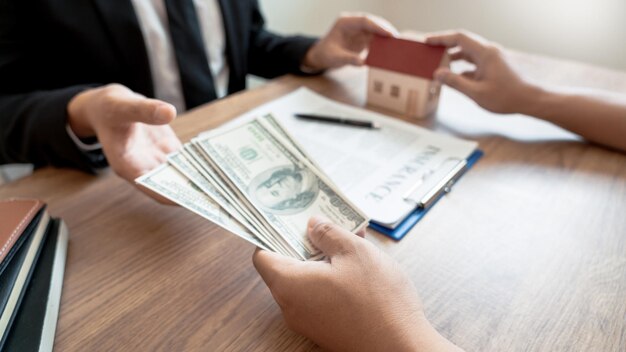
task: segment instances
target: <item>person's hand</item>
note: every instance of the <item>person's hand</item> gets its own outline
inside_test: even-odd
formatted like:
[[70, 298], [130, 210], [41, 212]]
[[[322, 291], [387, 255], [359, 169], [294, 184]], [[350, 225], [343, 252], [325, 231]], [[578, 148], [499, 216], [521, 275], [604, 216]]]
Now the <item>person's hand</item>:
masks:
[[170, 104], [157, 100], [144, 97], [119, 84], [112, 84], [99, 88], [89, 89], [75, 96], [68, 104], [68, 123], [75, 134], [79, 137], [86, 137], [97, 136], [110, 166], [118, 175], [132, 183], [138, 177], [154, 168], [166, 160], [167, 154], [177, 150], [181, 147], [181, 143], [168, 124], [176, 117], [176, 109]]
[[310, 48], [305, 57], [303, 64], [308, 70], [319, 71], [326, 69], [339, 67], [350, 64], [359, 66], [364, 64], [364, 59], [365, 50], [369, 45], [370, 41], [374, 35], [389, 36], [393, 36], [397, 35], [396, 29], [387, 21], [379, 17], [367, 14], [343, 14], [337, 20], [329, 32], [315, 44]]
[[453, 73], [447, 68], [439, 68], [435, 73], [435, 79], [459, 91], [474, 100], [477, 104], [490, 111], [498, 113], [519, 113], [531, 102], [527, 101], [535, 87], [520, 77], [507, 61], [505, 54], [498, 46], [472, 33], [460, 31], [427, 35], [426, 44], [441, 45], [451, 48], [450, 53], [451, 60], [465, 60], [475, 65], [475, 69], [459, 74]]
[[282, 311], [288, 327], [305, 336], [327, 349], [341, 351], [418, 351], [451, 350], [457, 348], [439, 335], [430, 325], [424, 315], [419, 297], [411, 281], [400, 269], [396, 263], [370, 242], [323, 220], [314, 218], [309, 221], [308, 234], [313, 244], [327, 256], [328, 262], [303, 262], [260, 249], [254, 253], [253, 262]]

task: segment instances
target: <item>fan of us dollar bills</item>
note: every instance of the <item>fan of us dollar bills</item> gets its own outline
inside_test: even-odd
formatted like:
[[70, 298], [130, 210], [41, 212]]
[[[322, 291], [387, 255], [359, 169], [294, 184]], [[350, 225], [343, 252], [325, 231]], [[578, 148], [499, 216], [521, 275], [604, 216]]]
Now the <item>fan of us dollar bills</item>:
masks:
[[308, 240], [306, 233], [308, 219], [315, 215], [324, 217], [351, 232], [356, 232], [368, 224], [369, 219], [330, 181], [282, 126], [269, 114], [227, 130], [221, 129], [201, 135], [185, 145], [181, 151], [171, 154], [165, 164], [138, 178], [136, 182], [209, 220], [261, 248], [303, 260], [313, 260], [321, 258], [321, 254]]

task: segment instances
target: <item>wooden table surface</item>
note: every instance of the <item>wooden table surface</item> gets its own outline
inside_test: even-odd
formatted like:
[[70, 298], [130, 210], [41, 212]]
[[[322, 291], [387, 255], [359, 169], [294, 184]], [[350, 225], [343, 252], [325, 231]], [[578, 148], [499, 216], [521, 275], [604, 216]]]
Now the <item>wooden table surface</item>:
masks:
[[[451, 90], [445, 90], [437, 119], [420, 123], [435, 130], [477, 140], [486, 155], [424, 219], [399, 243], [371, 231], [367, 237], [396, 259], [411, 276], [420, 291], [428, 318], [449, 339], [470, 351], [626, 351], [626, 155], [580, 142], [573, 136], [547, 124], [519, 116], [491, 116]], [[71, 233], [56, 342], [57, 351], [186, 351], [317, 350], [314, 344], [286, 329], [278, 307], [251, 264], [252, 246], [182, 208], [157, 204], [109, 171], [94, 177], [77, 171], [48, 168], [0, 188], [0, 197], [38, 197], [48, 202], [51, 214], [65, 218]], [[338, 100], [362, 106], [365, 99], [365, 70], [347, 68], [320, 77], [304, 78], [288, 76], [193, 111], [175, 120], [174, 128], [183, 141], [303, 85]], [[515, 61], [525, 74], [548, 83], [577, 85], [626, 93], [626, 74], [575, 63], [512, 52]]]

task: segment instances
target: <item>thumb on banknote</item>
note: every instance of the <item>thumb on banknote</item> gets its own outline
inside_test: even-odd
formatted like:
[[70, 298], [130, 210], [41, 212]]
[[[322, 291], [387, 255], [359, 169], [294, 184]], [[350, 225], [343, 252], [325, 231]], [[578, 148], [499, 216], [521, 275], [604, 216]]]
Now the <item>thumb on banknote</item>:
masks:
[[353, 234], [349, 232], [321, 217], [314, 216], [309, 220], [308, 227], [308, 235], [314, 246], [330, 257], [341, 254], [353, 253], [358, 245], [357, 237]]

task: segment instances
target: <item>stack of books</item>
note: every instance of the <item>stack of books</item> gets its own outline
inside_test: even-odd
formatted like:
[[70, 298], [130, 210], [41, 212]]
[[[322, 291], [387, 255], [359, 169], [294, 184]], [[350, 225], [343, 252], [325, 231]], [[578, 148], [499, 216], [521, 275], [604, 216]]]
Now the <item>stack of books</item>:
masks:
[[37, 200], [21, 199], [0, 200], [0, 351], [52, 351], [60, 302], [68, 240], [68, 234], [63, 220], [51, 218], [47, 212], [45, 204]]

